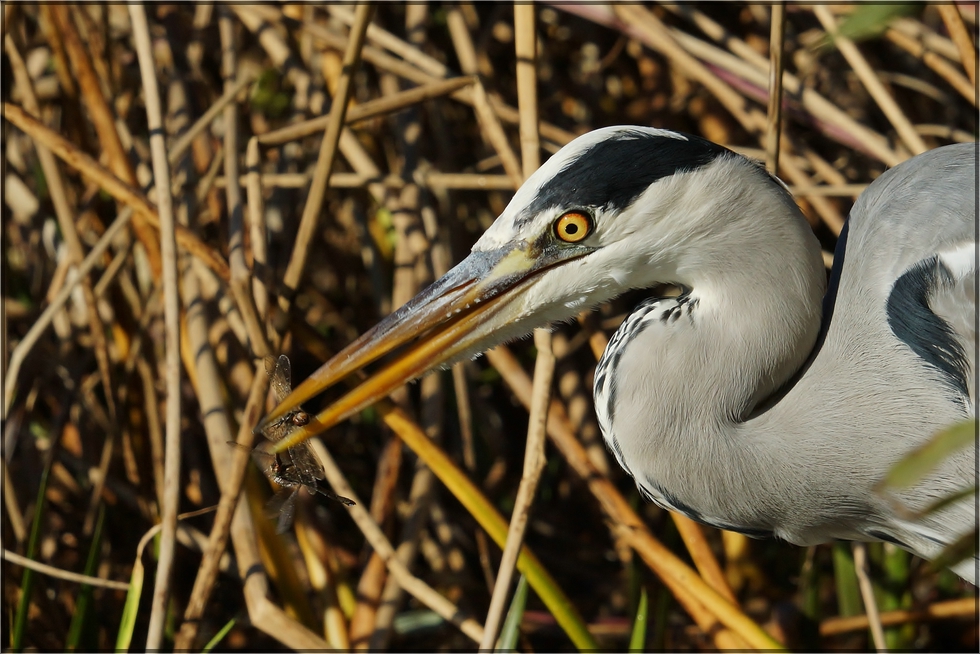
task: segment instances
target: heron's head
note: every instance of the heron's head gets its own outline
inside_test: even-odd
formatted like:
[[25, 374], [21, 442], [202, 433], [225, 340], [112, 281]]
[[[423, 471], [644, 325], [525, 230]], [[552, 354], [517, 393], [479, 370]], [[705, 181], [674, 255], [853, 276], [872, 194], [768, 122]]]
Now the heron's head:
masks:
[[[327, 387], [395, 349], [404, 346], [403, 351], [367, 381], [278, 444], [279, 450], [329, 427], [432, 368], [475, 355], [495, 345], [530, 333], [535, 327], [566, 318], [629, 290], [666, 282], [684, 283], [690, 261], [686, 258], [687, 244], [697, 242], [703, 257], [705, 235], [717, 236], [720, 227], [703, 218], [740, 192], [740, 178], [718, 168], [731, 165], [744, 169], [755, 166], [720, 146], [700, 138], [652, 128], [619, 126], [596, 130], [579, 137], [560, 150], [526, 181], [500, 216], [474, 246], [470, 255], [437, 281], [348, 346], [295, 389], [263, 422], [269, 423]], [[771, 184], [762, 170], [749, 173]]]

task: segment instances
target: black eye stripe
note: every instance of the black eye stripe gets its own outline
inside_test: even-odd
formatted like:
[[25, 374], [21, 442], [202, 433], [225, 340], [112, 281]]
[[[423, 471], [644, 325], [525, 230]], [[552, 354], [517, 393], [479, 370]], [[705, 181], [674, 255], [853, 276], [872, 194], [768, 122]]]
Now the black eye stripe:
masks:
[[557, 207], [579, 206], [586, 207], [602, 207], [617, 211], [625, 209], [655, 181], [681, 172], [695, 170], [704, 166], [730, 151], [702, 138], [686, 134], [681, 138], [649, 133], [641, 130], [624, 130], [590, 146], [565, 165], [564, 169], [543, 184], [532, 201], [525, 207], [517, 221], [518, 225], [531, 220], [542, 212]]

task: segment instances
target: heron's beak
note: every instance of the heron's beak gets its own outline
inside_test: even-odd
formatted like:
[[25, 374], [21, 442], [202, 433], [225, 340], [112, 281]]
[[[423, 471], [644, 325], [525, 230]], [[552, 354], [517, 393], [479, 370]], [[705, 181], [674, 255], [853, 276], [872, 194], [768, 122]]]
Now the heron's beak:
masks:
[[373, 375], [275, 445], [274, 451], [279, 452], [337, 424], [386, 396], [403, 384], [440, 365], [479, 351], [489, 339], [497, 329], [509, 325], [521, 317], [520, 299], [536, 278], [536, 274], [554, 265], [587, 253], [585, 249], [556, 251], [522, 241], [496, 250], [474, 252], [445, 275], [349, 345], [300, 384], [255, 428], [257, 432], [282, 417], [305, 401], [384, 355], [411, 341], [416, 341]]

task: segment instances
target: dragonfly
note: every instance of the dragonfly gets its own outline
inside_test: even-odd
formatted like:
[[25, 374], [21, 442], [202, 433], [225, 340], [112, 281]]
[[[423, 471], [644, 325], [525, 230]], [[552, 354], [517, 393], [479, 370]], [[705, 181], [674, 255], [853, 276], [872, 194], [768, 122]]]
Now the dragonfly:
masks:
[[[301, 488], [305, 488], [312, 494], [319, 494], [351, 507], [355, 503], [351, 500], [335, 494], [325, 487], [323, 467], [308, 443], [304, 441], [279, 453], [266, 452], [260, 444], [253, 451], [253, 456], [262, 468], [264, 473], [282, 488], [271, 498], [266, 507], [267, 515], [274, 518], [278, 515], [277, 533], [281, 534], [288, 530], [292, 523], [295, 511], [297, 496]], [[287, 355], [280, 355], [277, 359], [271, 356], [266, 357], [265, 366], [278, 404], [291, 392], [291, 364]], [[301, 407], [297, 407], [260, 432], [272, 443], [278, 442], [294, 429], [307, 424], [311, 417]]]

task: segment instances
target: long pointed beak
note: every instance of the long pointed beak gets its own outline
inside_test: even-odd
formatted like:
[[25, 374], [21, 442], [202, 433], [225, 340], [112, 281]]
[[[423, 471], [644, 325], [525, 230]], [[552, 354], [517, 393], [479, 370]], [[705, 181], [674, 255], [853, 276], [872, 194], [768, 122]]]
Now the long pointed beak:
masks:
[[280, 452], [339, 423], [384, 397], [403, 384], [438, 366], [476, 352], [498, 328], [511, 324], [519, 318], [520, 302], [515, 302], [535, 280], [535, 275], [553, 265], [588, 253], [586, 249], [558, 252], [539, 249], [523, 241], [496, 250], [474, 252], [445, 275], [349, 345], [294, 389], [256, 428], [256, 432], [279, 419], [305, 401], [398, 347], [416, 341], [373, 375], [276, 444], [272, 451]]

